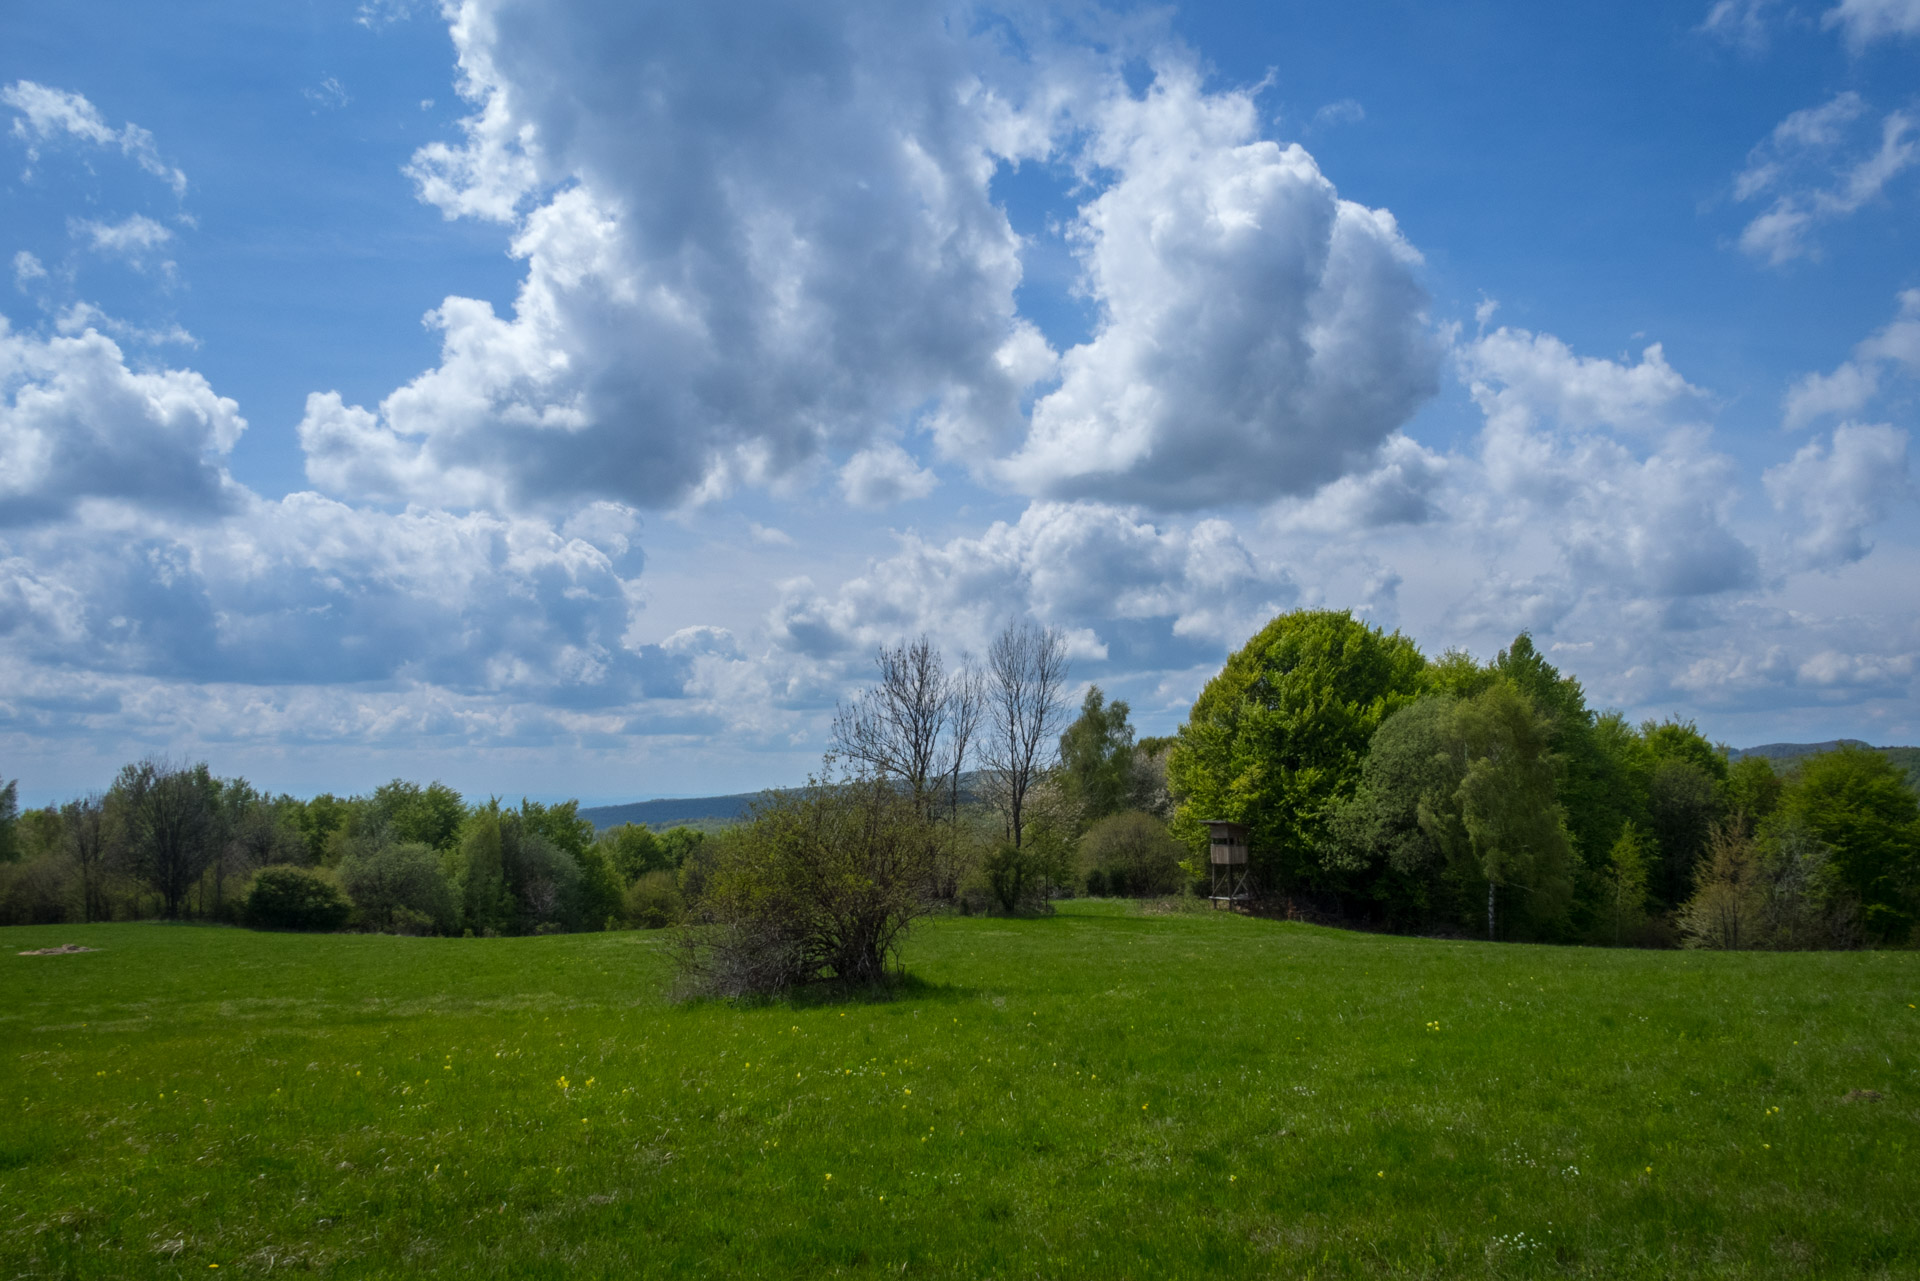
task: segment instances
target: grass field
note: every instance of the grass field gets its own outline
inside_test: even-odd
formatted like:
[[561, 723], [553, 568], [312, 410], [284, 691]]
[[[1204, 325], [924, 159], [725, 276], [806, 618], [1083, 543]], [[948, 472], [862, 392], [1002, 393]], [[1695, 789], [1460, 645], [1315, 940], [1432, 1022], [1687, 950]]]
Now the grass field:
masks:
[[[272, 935], [213, 928], [128, 925], [0, 930], [0, 1277], [257, 1274], [619, 1276], [1915, 1276], [1920, 1265], [1920, 954], [1702, 954], [1556, 949], [1387, 938], [1208, 914], [1145, 915], [1131, 905], [1081, 901], [1044, 920], [945, 918], [925, 923], [906, 950], [913, 982], [892, 1001], [745, 1007], [666, 1005], [662, 937], [630, 933], [491, 940]], [[19, 950], [74, 941], [102, 951], [21, 958]]]

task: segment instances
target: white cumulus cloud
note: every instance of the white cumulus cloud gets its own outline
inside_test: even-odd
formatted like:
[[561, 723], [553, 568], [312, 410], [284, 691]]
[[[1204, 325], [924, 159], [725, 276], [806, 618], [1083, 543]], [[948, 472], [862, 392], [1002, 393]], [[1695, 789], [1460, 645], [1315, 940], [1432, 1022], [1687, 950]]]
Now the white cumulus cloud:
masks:
[[1166, 67], [1144, 99], [1120, 95], [1107, 104], [1086, 161], [1118, 175], [1110, 187], [1084, 207], [1075, 231], [1091, 294], [1103, 311], [1097, 335], [1062, 356], [1060, 385], [1034, 405], [1030, 436], [999, 472], [1027, 492], [1192, 508], [1305, 493], [1360, 467], [1435, 389], [1438, 353], [1415, 272], [1419, 258], [1387, 213], [1342, 200], [1303, 148], [1261, 140], [1251, 93], [1204, 93], [1192, 68]]
[[1801, 564], [1815, 568], [1828, 568], [1861, 560], [1871, 549], [1864, 535], [1869, 527], [1883, 519], [1895, 502], [1912, 497], [1908, 468], [1907, 433], [1885, 424], [1843, 424], [1833, 432], [1830, 446], [1818, 441], [1807, 443], [1791, 460], [1766, 471], [1763, 483], [1776, 508], [1794, 518], [1799, 531], [1792, 541]]
[[217, 395], [202, 376], [190, 370], [133, 371], [114, 342], [91, 328], [75, 336], [38, 337], [14, 331], [0, 316], [0, 526], [45, 521], [66, 515], [86, 499], [120, 500], [143, 507], [186, 513], [217, 511], [230, 505], [236, 491], [225, 470], [224, 459], [247, 426], [234, 401]]

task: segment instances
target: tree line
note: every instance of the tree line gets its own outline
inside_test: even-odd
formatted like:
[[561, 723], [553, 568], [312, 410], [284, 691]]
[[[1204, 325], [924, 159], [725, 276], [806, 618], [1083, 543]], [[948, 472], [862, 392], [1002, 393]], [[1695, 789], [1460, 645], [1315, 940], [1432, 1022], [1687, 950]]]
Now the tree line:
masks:
[[1579, 681], [1552, 666], [1525, 633], [1484, 665], [1457, 651], [1429, 660], [1409, 639], [1328, 610], [1281, 615], [1239, 649], [1200, 694], [1168, 757], [1169, 782], [1180, 801], [1171, 827], [1198, 859], [1208, 818], [1248, 824], [1255, 879], [1271, 898], [1404, 931], [1457, 931], [1491, 938], [1617, 944], [1780, 948], [1911, 945], [1920, 915], [1920, 813], [1910, 781], [1882, 752], [1848, 746], [1776, 768], [1764, 757], [1730, 758], [1686, 720], [1630, 722], [1589, 706]]
[[222, 921], [292, 929], [357, 928], [411, 934], [518, 934], [666, 923], [663, 882], [671, 882], [704, 835], [682, 827], [660, 833], [632, 824], [599, 833], [578, 814], [578, 804], [468, 802], [450, 786], [395, 780], [366, 795], [298, 797], [265, 794], [243, 779], [219, 779], [206, 765], [151, 758], [125, 765], [107, 790], [61, 805], [20, 811], [13, 781], [0, 788], [0, 924], [33, 924], [149, 919]]
[[596, 834], [576, 805], [469, 803], [449, 787], [396, 780], [366, 796], [273, 797], [195, 766], [148, 759], [125, 767], [105, 793], [18, 814], [11, 784], [0, 790], [0, 923], [189, 917], [298, 928], [485, 935], [684, 924], [684, 969], [695, 989], [736, 994], [828, 977], [867, 982], [882, 972], [909, 922], [929, 910], [1044, 912], [1063, 894], [1192, 895], [1205, 892], [1208, 820], [1247, 825], [1254, 885], [1268, 909], [1409, 932], [1614, 945], [1798, 948], [1913, 944], [1920, 913], [1920, 810], [1905, 774], [1879, 752], [1847, 746], [1777, 768], [1760, 756], [1735, 760], [1683, 720], [1630, 722], [1589, 706], [1580, 683], [1548, 663], [1525, 633], [1485, 664], [1457, 651], [1430, 660], [1409, 640], [1333, 611], [1295, 611], [1272, 620], [1207, 683], [1175, 736], [1136, 740], [1127, 704], [1091, 686], [1070, 718], [1066, 648], [1058, 632], [1026, 623], [1005, 629], [981, 659], [950, 664], [926, 637], [875, 652], [872, 684], [836, 710], [830, 752], [808, 786], [766, 794], [740, 825], [712, 834], [629, 825]]

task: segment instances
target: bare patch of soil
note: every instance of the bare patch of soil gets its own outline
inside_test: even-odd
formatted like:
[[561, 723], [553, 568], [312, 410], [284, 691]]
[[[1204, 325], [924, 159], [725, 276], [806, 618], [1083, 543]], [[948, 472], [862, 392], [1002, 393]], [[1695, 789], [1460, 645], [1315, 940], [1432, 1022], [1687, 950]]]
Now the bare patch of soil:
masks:
[[18, 955], [27, 956], [54, 955], [66, 955], [93, 952], [100, 950], [71, 943], [55, 947], [22, 951]]

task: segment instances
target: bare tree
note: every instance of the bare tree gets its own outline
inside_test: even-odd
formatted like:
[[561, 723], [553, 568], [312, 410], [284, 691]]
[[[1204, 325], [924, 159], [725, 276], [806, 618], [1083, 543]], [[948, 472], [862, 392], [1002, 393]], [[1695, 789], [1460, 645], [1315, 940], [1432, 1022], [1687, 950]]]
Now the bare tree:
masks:
[[950, 685], [942, 657], [925, 635], [898, 648], [881, 648], [874, 657], [879, 676], [877, 684], [837, 709], [833, 735], [839, 755], [874, 776], [903, 783], [923, 816], [931, 810], [934, 788], [940, 779], [953, 709]]
[[104, 799], [96, 792], [61, 808], [66, 846], [80, 878], [83, 920], [89, 923], [111, 917], [106, 894], [106, 878], [112, 849]]
[[1022, 846], [1028, 794], [1053, 762], [1065, 709], [1063, 694], [1068, 665], [1063, 638], [1057, 630], [1025, 622], [1009, 624], [991, 644], [984, 681], [987, 727], [984, 755], [995, 796], [1003, 814], [1009, 838], [1016, 849]]
[[964, 837], [960, 821], [963, 782], [969, 760], [976, 753], [986, 704], [985, 680], [968, 660], [952, 671], [928, 638], [924, 637], [874, 654], [879, 682], [837, 710], [834, 726], [835, 755], [862, 774], [898, 785], [910, 797], [929, 841], [928, 890], [935, 898], [954, 898], [964, 873]]

